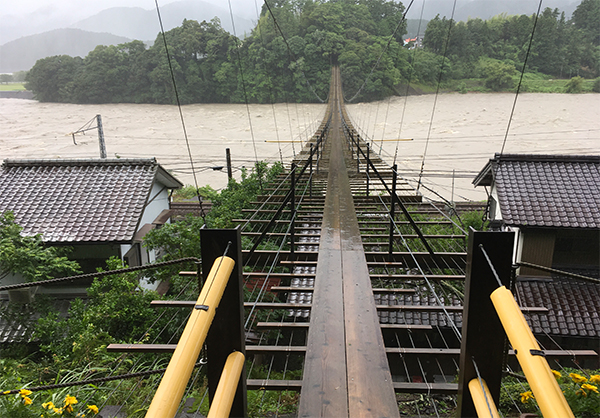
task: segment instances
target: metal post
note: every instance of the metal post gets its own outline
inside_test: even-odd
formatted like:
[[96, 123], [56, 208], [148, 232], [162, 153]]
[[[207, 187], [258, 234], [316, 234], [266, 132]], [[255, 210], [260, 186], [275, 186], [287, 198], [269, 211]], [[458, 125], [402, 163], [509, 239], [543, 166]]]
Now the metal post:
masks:
[[[310, 169], [309, 188], [309, 197], [312, 198], [312, 193], [313, 173], [313, 145], [311, 142], [310, 147], [310, 157], [309, 155]], [[318, 147], [318, 142], [317, 145]]]
[[390, 215], [389, 248], [388, 261], [391, 262], [393, 261], [393, 254], [394, 232], [395, 227], [394, 223], [395, 219], [395, 201], [394, 196], [396, 195], [397, 183], [397, 166], [395, 163], [392, 168], [392, 194], [390, 197]]
[[103, 130], [101, 115], [99, 113], [97, 116], [96, 114], [97, 124], [98, 134], [100, 153], [100, 158], [105, 159], [107, 158], [107, 154], [105, 145], [105, 141], [104, 137]]
[[470, 229], [469, 234], [465, 288], [461, 349], [459, 368], [458, 399], [457, 416], [465, 417], [478, 416], [467, 384], [478, 375], [472, 362], [476, 362], [481, 378], [486, 381], [495, 404], [499, 405], [500, 386], [502, 374], [502, 366], [505, 355], [505, 333], [489, 295], [498, 288], [498, 283], [480, 247], [482, 244], [489, 257], [503, 285], [509, 286], [511, 278], [514, 232], [481, 232]]
[[226, 155], [227, 173], [229, 181], [231, 178], [232, 180], [232, 171], [231, 156], [230, 149], [228, 148], [226, 148]]
[[[226, 363], [228, 355], [234, 351], [238, 351], [245, 355], [245, 343], [242, 270], [243, 266], [242, 257], [241, 234], [239, 228], [233, 229], [210, 229], [202, 228], [200, 232], [201, 244], [201, 251], [203, 274], [209, 271], [211, 264], [215, 259], [223, 254], [229, 244], [228, 256], [235, 260], [235, 266], [223, 295], [221, 302], [222, 309], [218, 309], [206, 340], [207, 350], [207, 372], [209, 392], [209, 399], [211, 403], [215, 395], [222, 371]], [[235, 417], [247, 417], [246, 380], [246, 375], [244, 370], [239, 381], [230, 416]]]
[[357, 151], [356, 149], [357, 164], [357, 174], [360, 173], [360, 150], [359, 141], [357, 138], [356, 143]]
[[290, 241], [291, 239], [290, 248], [290, 261], [293, 262], [295, 261], [295, 221], [296, 215], [295, 204], [296, 170], [296, 164], [292, 162], [291, 173], [291, 193], [290, 206], [291, 220]]
[[367, 148], [366, 167], [366, 196], [369, 196], [369, 176], [370, 156], [370, 146], [371, 145], [367, 144]]

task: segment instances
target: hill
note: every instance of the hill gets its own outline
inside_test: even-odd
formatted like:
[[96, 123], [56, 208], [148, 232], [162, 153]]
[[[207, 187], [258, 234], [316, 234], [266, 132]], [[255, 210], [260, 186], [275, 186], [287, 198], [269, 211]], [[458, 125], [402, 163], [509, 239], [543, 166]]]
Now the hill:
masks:
[[[157, 14], [155, 9], [148, 10], [137, 7], [115, 7], [103, 11], [95, 15], [71, 25], [71, 27], [96, 32], [105, 32], [134, 39], [145, 41], [154, 41], [160, 30]], [[229, 10], [203, 1], [183, 0], [161, 6], [161, 15], [165, 31], [169, 30], [180, 25], [184, 19], [202, 21], [209, 21], [216, 16], [220, 19], [222, 27], [229, 32], [233, 33]], [[237, 36], [242, 37], [245, 32], [249, 33], [255, 24], [250, 20], [234, 15]]]
[[67, 55], [84, 57], [98, 45], [114, 45], [131, 41], [130, 39], [106, 33], [97, 33], [73, 28], [69, 29], [58, 29], [34, 35], [23, 37], [0, 46], [0, 73], [8, 73], [30, 69], [38, 59], [56, 55]]

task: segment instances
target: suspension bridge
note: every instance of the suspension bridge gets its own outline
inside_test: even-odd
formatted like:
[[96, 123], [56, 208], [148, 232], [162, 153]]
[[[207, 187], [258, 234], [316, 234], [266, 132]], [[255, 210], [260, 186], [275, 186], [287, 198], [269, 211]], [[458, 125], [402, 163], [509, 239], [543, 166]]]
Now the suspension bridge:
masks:
[[[560, 347], [539, 347], [521, 315], [545, 310], [540, 306], [518, 307], [508, 290], [514, 285], [513, 232], [469, 232], [460, 221], [461, 212], [484, 209], [481, 204], [451, 205], [427, 200], [378, 155], [354, 127], [344, 105], [339, 67], [333, 66], [327, 111], [319, 127], [291, 162], [290, 168], [269, 184], [263, 184], [262, 194], [243, 212], [245, 218], [233, 220], [239, 227], [228, 230], [202, 229], [198, 271], [181, 272], [192, 284], [197, 279], [201, 290], [198, 300], [158, 300], [151, 303], [162, 313], [174, 307], [192, 312], [185, 327], [182, 323], [167, 344], [110, 344], [107, 351], [127, 353], [121, 360], [146, 353], [173, 353], [169, 366], [119, 375], [115, 370], [105, 377], [62, 385], [97, 385], [133, 379], [132, 392], [150, 384], [144, 382], [150, 375], [163, 375], [160, 383], [147, 400], [147, 417], [247, 416], [249, 390], [261, 403], [275, 392], [274, 416], [337, 417], [462, 416], [495, 416], [503, 373], [511, 373], [517, 356], [522, 368], [537, 377], [527, 376], [544, 416], [569, 416], [545, 359], [597, 357], [595, 350], [564, 350]], [[127, 401], [118, 393], [119, 383], [100, 410], [102, 417], [126, 417]], [[510, 324], [522, 324], [517, 330], [506, 326]], [[132, 269], [159, 268], [160, 264]], [[512, 348], [508, 351], [507, 334]]]
[[[229, 253], [237, 261], [221, 302], [205, 302], [204, 288], [198, 301], [156, 301], [155, 306], [192, 308], [193, 314], [215, 316], [213, 330], [204, 332], [187, 362], [190, 376], [193, 368], [206, 367], [210, 400], [220, 399], [217, 384], [230, 353], [244, 353], [248, 368], [222, 374], [241, 377], [229, 385], [233, 404], [231, 416], [245, 415], [245, 391], [278, 391], [280, 404], [285, 394], [297, 393], [297, 417], [392, 417], [407, 413], [417, 416], [444, 416], [458, 407], [461, 414], [474, 413], [472, 395], [462, 402], [468, 381], [487, 375], [494, 392], [499, 392], [501, 365], [507, 362], [502, 326], [488, 304], [480, 304], [500, 283], [509, 287], [512, 275], [512, 232], [476, 238], [491, 254], [467, 250], [467, 234], [458, 213], [475, 207], [451, 207], [426, 200], [397, 174], [396, 167], [385, 164], [353, 126], [343, 103], [339, 67], [333, 67], [327, 111], [317, 131], [294, 159], [289, 170], [267, 186], [252, 207], [244, 209], [236, 231], [206, 230], [202, 245], [203, 273]], [[164, 385], [163, 394], [170, 400], [169, 413], [155, 399], [147, 416], [170, 416], [187, 409], [179, 401], [187, 383], [179, 383], [179, 398], [173, 395], [174, 380], [183, 374], [177, 370]], [[182, 340], [188, 341], [187, 327], [178, 345], [110, 345], [108, 351], [147, 352], [174, 352], [181, 361]], [[571, 352], [559, 349], [547, 351], [543, 354], [556, 358], [597, 354], [592, 351]], [[206, 337], [205, 366], [195, 363]], [[544, 307], [523, 307], [521, 312], [537, 312]], [[242, 250], [239, 235], [253, 244]], [[213, 288], [213, 279], [205, 273], [206, 287]], [[241, 301], [241, 286], [247, 289], [246, 302]], [[464, 284], [477, 274], [478, 285]], [[463, 337], [471, 330], [469, 342]], [[419, 402], [413, 394], [422, 394]]]

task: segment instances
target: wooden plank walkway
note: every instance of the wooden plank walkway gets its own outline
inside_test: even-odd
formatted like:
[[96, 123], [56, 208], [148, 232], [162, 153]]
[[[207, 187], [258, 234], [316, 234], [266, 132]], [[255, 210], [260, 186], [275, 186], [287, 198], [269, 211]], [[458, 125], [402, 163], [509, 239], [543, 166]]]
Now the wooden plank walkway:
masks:
[[329, 165], [328, 181], [315, 282], [315, 287], [298, 413], [298, 417], [399, 417], [395, 394], [373, 296], [366, 259], [360, 236], [358, 223], [343, 153], [340, 117], [335, 106], [329, 140], [331, 145]]

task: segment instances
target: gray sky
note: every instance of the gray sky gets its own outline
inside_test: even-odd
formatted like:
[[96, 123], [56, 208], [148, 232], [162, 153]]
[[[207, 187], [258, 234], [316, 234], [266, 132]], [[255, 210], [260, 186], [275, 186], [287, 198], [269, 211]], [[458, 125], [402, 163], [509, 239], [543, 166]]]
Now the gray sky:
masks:
[[[152, 0], [109, 0], [97, 1], [65, 0], [48, 2], [44, 0], [17, 0], [15, 1], [3, 1], [0, 10], [0, 14], [5, 15], [9, 14], [16, 15], [22, 15], [32, 13], [62, 14], [67, 15], [70, 13], [87, 15], [90, 16], [102, 10], [112, 7], [141, 7], [147, 9], [151, 9], [155, 7], [155, 2]], [[159, 5], [167, 4], [176, 0], [159, 0]]]

